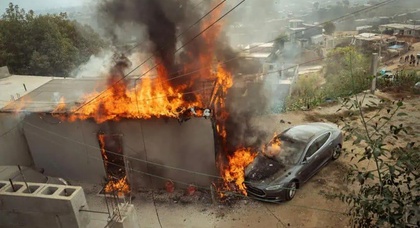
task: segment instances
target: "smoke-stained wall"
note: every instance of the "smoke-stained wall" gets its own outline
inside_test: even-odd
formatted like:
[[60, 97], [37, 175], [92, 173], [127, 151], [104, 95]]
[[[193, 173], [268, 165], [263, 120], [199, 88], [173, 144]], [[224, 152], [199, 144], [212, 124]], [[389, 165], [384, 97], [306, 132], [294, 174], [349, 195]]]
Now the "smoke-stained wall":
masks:
[[50, 116], [43, 115], [44, 120], [40, 118], [40, 114], [33, 113], [26, 118], [24, 128], [30, 149], [36, 165], [45, 169], [46, 174], [80, 181], [100, 184], [104, 182], [105, 172], [97, 136], [100, 131], [106, 134], [120, 134], [123, 146], [122, 150], [126, 158], [126, 164], [128, 168], [128, 179], [133, 189], [137, 189], [141, 187], [163, 187], [166, 180], [172, 180], [177, 187], [183, 188], [187, 187], [179, 183], [192, 184], [209, 187], [214, 178], [208, 176], [217, 176], [213, 131], [211, 121], [204, 119], [192, 119], [181, 124], [175, 119], [125, 120], [98, 125], [92, 121], [61, 122]]

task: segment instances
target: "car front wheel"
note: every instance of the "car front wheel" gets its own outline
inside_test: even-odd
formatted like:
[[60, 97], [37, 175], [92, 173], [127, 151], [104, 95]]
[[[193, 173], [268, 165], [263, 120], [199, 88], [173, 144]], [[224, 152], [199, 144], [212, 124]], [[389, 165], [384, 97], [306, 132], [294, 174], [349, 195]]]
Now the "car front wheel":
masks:
[[334, 160], [338, 159], [341, 154], [341, 151], [342, 149], [340, 144], [339, 144], [335, 146], [333, 150], [332, 156], [332, 160]]
[[297, 187], [297, 182], [295, 181], [291, 181], [293, 182], [290, 182], [287, 186], [286, 192], [285, 199], [288, 201], [294, 198], [294, 197], [296, 193]]

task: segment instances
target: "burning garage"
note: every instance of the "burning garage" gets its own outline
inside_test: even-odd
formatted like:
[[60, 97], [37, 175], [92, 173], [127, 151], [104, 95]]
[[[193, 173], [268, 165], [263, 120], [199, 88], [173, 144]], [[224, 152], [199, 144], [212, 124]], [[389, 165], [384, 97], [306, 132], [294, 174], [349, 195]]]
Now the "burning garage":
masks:
[[[239, 64], [234, 60], [236, 55], [226, 42], [220, 24], [213, 24], [224, 10], [215, 7], [208, 19], [201, 21], [200, 16], [213, 5], [205, 3], [202, 10], [174, 1], [165, 1], [165, 5], [157, 1], [106, 1], [100, 7], [101, 18], [105, 18], [103, 23], [115, 43], [118, 39], [110, 28], [132, 24], [140, 24], [149, 38], [142, 45], [129, 51], [115, 59], [107, 74], [94, 79], [54, 79], [3, 108], [0, 112], [24, 114], [23, 131], [35, 165], [46, 170], [44, 174], [92, 183], [103, 184], [105, 191], [116, 191], [126, 193], [133, 189], [145, 187], [163, 187], [168, 181], [182, 185], [194, 185], [208, 187], [213, 183], [221, 182], [224, 189], [240, 191], [245, 194], [244, 169], [253, 159], [252, 150], [261, 145], [266, 136], [264, 132], [252, 125], [251, 120], [254, 114], [264, 108], [267, 99], [258, 91], [246, 94], [232, 87]], [[139, 54], [151, 56], [145, 60], [131, 57]], [[195, 27], [188, 27], [192, 21], [199, 21]], [[182, 9], [173, 12], [171, 5]], [[180, 37], [178, 30], [184, 31]], [[252, 105], [258, 103], [258, 109]]]
[[[217, 175], [216, 163], [214, 125], [211, 119], [211, 110], [199, 106], [210, 100], [203, 97], [189, 102], [182, 100], [182, 93], [174, 91], [169, 96], [157, 95], [170, 90], [154, 86], [154, 79], [137, 80], [136, 88], [125, 86], [134, 84], [134, 80], [125, 80], [113, 85], [90, 79], [54, 79], [1, 110], [4, 112], [17, 112], [26, 113], [23, 128], [35, 165], [45, 169], [46, 174], [63, 177], [68, 179], [102, 184], [105, 180], [126, 193], [131, 187], [162, 186], [163, 180], [172, 180], [177, 183], [191, 184], [209, 187]], [[96, 87], [99, 92], [92, 95], [102, 94], [98, 101], [78, 103], [81, 94], [89, 94], [89, 90]], [[110, 77], [116, 77], [119, 71], [113, 70]], [[209, 87], [206, 91], [210, 94], [214, 87]], [[206, 174], [204, 177], [195, 173]], [[75, 88], [78, 92], [74, 93]]]

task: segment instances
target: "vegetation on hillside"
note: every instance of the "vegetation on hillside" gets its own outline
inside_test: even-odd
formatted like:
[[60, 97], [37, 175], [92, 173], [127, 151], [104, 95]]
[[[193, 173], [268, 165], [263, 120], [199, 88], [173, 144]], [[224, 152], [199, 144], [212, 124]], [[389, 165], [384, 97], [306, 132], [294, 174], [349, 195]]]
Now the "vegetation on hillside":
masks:
[[[407, 115], [402, 101], [390, 102], [381, 101], [380, 103], [371, 102], [365, 102], [366, 92], [359, 95], [362, 91], [369, 89], [372, 79], [369, 67], [369, 59], [350, 47], [336, 49], [329, 53], [324, 71], [325, 84], [321, 82], [323, 77], [319, 74], [312, 74], [301, 76], [298, 80], [288, 105], [289, 109], [307, 108], [311, 108], [325, 102], [328, 98], [332, 99], [341, 98], [342, 104], [341, 110], [348, 118], [340, 117], [339, 124], [344, 132], [346, 141], [350, 141], [353, 146], [347, 149], [346, 153], [352, 161], [347, 165], [349, 171], [345, 178], [349, 184], [355, 185], [355, 190], [349, 192], [345, 191], [330, 193], [349, 205], [349, 214], [351, 225], [355, 227], [405, 227], [412, 222], [420, 202], [420, 175], [418, 167], [420, 167], [419, 140], [402, 119]], [[415, 82], [420, 79], [416, 71], [400, 71], [397, 77], [392, 80], [386, 79], [381, 79], [377, 82], [379, 87], [398, 91], [411, 92]], [[363, 152], [357, 151], [356, 147], [363, 148]], [[374, 109], [374, 114], [366, 112]]]
[[326, 63], [324, 71], [325, 83], [319, 83], [321, 78], [321, 74], [313, 74], [301, 76], [298, 79], [290, 97], [287, 102], [287, 110], [293, 110], [303, 108], [311, 108], [319, 105], [327, 101], [331, 101], [336, 100], [341, 97], [346, 97], [352, 94], [356, 94], [369, 88], [371, 83], [369, 59], [352, 47], [343, 47], [341, 48], [337, 48], [329, 53], [326, 59]]
[[[364, 153], [358, 153], [353, 149], [346, 152], [354, 162], [350, 164], [347, 179], [350, 184], [358, 183], [356, 190], [351, 192], [342, 192], [335, 195], [350, 206], [349, 210], [350, 222], [353, 227], [406, 227], [410, 225], [415, 225], [420, 201], [420, 176], [419, 169], [420, 165], [419, 142], [417, 138], [400, 119], [408, 115], [403, 112], [405, 108], [402, 101], [396, 101], [391, 104], [377, 103], [372, 102], [364, 104], [365, 95], [358, 98], [345, 100], [342, 108], [356, 114], [356, 121], [344, 117], [342, 125], [346, 136], [344, 140], [350, 140], [355, 147], [363, 147]], [[377, 109], [376, 114], [372, 116], [364, 111], [365, 107]], [[354, 121], [362, 123], [361, 127], [354, 123]]]
[[17, 5], [10, 3], [0, 21], [0, 66], [7, 65], [12, 74], [35, 75], [41, 75], [68, 76], [71, 71], [79, 65], [87, 61], [91, 55], [99, 52], [106, 44], [91, 27], [79, 23], [75, 21], [70, 21], [65, 13], [61, 13], [58, 15], [37, 15], [31, 10], [26, 12]]

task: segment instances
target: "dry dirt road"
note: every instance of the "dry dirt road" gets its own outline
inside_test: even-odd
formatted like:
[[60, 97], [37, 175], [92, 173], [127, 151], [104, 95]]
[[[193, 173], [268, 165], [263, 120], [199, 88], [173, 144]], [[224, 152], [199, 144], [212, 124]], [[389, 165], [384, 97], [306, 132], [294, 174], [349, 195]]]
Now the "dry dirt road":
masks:
[[[396, 57], [386, 62], [379, 67], [379, 69], [386, 68], [386, 69], [394, 71], [398, 69], [398, 70], [407, 69], [420, 69], [420, 65], [413, 66], [409, 66], [409, 64], [407, 63], [400, 63], [399, 61], [400, 57]], [[403, 58], [408, 55], [412, 55], [416, 56], [419, 52], [420, 54], [420, 42], [419, 42], [412, 44], [413, 48], [413, 50], [411, 50], [407, 53], [402, 56]]]
[[[153, 195], [149, 192], [133, 192], [136, 197], [133, 202], [136, 208], [140, 227], [145, 228], [165, 227], [163, 228], [190, 227], [204, 228], [217, 227], [223, 228], [250, 227], [347, 227], [348, 219], [345, 214], [347, 207], [344, 203], [329, 198], [325, 193], [350, 190], [356, 187], [348, 185], [344, 180], [347, 164], [351, 163], [349, 157], [342, 156], [336, 161], [332, 162], [325, 167], [306, 184], [299, 189], [295, 198], [290, 202], [275, 204], [258, 202], [245, 197], [229, 205], [212, 205], [209, 195], [198, 193], [194, 196], [183, 196], [179, 193], [169, 195], [161, 191]], [[312, 121], [333, 121], [344, 114], [336, 112], [340, 105], [332, 105], [332, 106], [317, 108], [311, 111], [303, 112], [293, 112], [277, 115], [260, 117], [255, 119], [255, 123], [269, 133], [280, 132], [291, 126]], [[368, 96], [364, 103], [377, 102], [382, 98], [393, 99], [405, 98], [404, 112], [409, 116], [396, 117], [395, 124], [403, 123], [409, 126], [409, 131], [414, 135], [409, 138], [419, 140], [420, 132], [420, 101], [418, 96], [408, 97], [404, 95], [393, 97], [388, 94], [378, 93], [378, 96]], [[100, 189], [100, 186], [87, 186], [82, 184], [87, 194], [88, 203], [91, 210], [107, 211], [103, 197], [96, 196]], [[90, 227], [105, 227], [107, 215], [93, 214]], [[356, 153], [363, 151], [363, 147], [352, 146], [350, 142], [345, 142], [344, 147], [348, 149], [354, 148]], [[361, 125], [357, 118], [351, 118], [352, 124]], [[367, 115], [373, 115], [372, 109]], [[364, 166], [370, 166], [367, 162]]]

